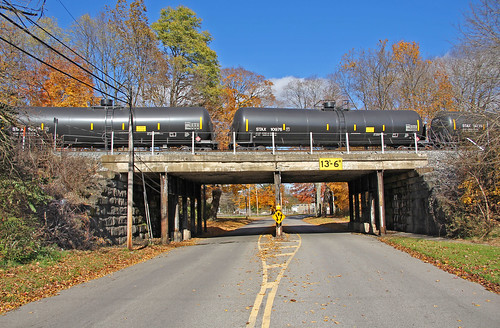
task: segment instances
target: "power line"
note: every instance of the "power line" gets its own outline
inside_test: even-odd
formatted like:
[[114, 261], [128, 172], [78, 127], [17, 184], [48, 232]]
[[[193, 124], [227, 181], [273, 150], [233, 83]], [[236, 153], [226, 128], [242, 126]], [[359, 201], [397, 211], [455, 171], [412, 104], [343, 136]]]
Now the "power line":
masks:
[[[84, 57], [72, 49], [63, 42], [61, 41], [55, 36], [38, 24], [34, 21], [28, 17], [25, 17], [27, 20], [40, 29], [55, 40], [65, 48], [67, 49], [78, 57], [80, 58], [92, 67], [102, 74], [110, 79], [114, 82], [119, 85], [120, 83], [115, 79], [96, 66]], [[72, 15], [71, 17], [74, 19]]]
[[11, 42], [0, 36], [0, 39], [18, 50], [34, 59], [43, 64], [67, 76], [68, 77], [73, 79], [80, 83], [81, 83], [90, 88], [114, 99], [117, 101], [120, 101], [126, 104], [128, 104], [128, 102], [116, 97], [109, 94], [75, 77], [70, 74], [63, 71], [59, 69], [39, 58], [33, 55], [21, 48]]
[[119, 89], [105, 81], [90, 71], [81, 66], [73, 60], [69, 58], [53, 47], [45, 42], [35, 35], [28, 30], [27, 28], [23, 27], [5, 15], [0, 12], [0, 16], [2, 17], [21, 30], [48, 48], [79, 68], [84, 71], [111, 88], [127, 97], [128, 95]]
[[[27, 7], [28, 6], [15, 5], [5, 0], [2, 0], [2, 3], [6, 4], [9, 7], [7, 7], [0, 5], [0, 9], [4, 9], [7, 10], [21, 13], [25, 15], [33, 16], [37, 16], [38, 14], [34, 12], [42, 12], [43, 8], [44, 5], [46, 1], [44, 0], [42, 2], [39, 9], [35, 9]], [[27, 11], [30, 10], [31, 12]]]

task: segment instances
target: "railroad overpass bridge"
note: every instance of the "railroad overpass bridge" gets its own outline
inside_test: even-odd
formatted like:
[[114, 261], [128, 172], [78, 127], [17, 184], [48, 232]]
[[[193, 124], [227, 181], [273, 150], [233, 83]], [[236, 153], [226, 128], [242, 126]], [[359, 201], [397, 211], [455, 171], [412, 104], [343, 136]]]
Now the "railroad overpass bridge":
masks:
[[[274, 183], [279, 191], [280, 183], [290, 183], [349, 182], [350, 215], [350, 225], [353, 230], [374, 233], [385, 233], [386, 228], [408, 231], [429, 233], [428, 220], [422, 212], [422, 204], [426, 196], [422, 191], [419, 173], [428, 169], [428, 152], [402, 151], [354, 151], [349, 152], [337, 151], [296, 152], [286, 151], [276, 153], [266, 152], [209, 152], [193, 153], [168, 151], [149, 155], [142, 153], [135, 154], [135, 165], [138, 172], [144, 173], [150, 181], [157, 181], [158, 189], [144, 187], [150, 196], [146, 202], [151, 212], [152, 229], [156, 237], [160, 237], [166, 241], [169, 237], [177, 240], [201, 233], [204, 209], [204, 185], [217, 184], [239, 184]], [[122, 189], [129, 163], [127, 154], [103, 155], [100, 160], [109, 177], [123, 182], [117, 184], [117, 189]], [[105, 204], [108, 208], [103, 217], [106, 226], [110, 226], [118, 242], [123, 242], [123, 209], [112, 209], [113, 205], [122, 204], [124, 199]], [[134, 195], [134, 202], [139, 209], [137, 213], [145, 214], [141, 209], [141, 195]], [[112, 191], [113, 195], [123, 195], [123, 191]], [[135, 227], [134, 233], [140, 236], [141, 230]], [[141, 219], [135, 219], [134, 224], [141, 225]], [[104, 217], [111, 213], [112, 217]]]

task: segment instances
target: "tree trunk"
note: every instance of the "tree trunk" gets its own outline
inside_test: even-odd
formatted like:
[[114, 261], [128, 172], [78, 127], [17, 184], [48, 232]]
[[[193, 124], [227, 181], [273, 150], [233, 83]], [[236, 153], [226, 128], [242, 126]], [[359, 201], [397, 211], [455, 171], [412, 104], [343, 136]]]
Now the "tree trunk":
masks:
[[222, 191], [221, 189], [217, 187], [218, 188], [213, 189], [212, 194], [212, 200], [211, 207], [210, 218], [214, 219], [214, 221], [217, 217], [218, 210], [221, 197], [222, 193]]

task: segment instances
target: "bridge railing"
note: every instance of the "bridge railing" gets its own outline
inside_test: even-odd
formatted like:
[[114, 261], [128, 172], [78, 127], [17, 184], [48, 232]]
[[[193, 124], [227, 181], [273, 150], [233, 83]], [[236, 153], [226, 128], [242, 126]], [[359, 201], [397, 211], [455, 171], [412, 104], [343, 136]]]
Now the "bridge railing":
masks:
[[[384, 153], [388, 147], [399, 148], [407, 150], [411, 149], [418, 153], [419, 137], [416, 133], [410, 132], [401, 134], [379, 133], [304, 133], [274, 132], [263, 133], [255, 132], [233, 132], [223, 136], [229, 148], [234, 154], [242, 150], [258, 150], [271, 151], [273, 155], [278, 151], [287, 151], [306, 150], [310, 153], [322, 149], [340, 149], [349, 153], [354, 149], [363, 149], [367, 147], [374, 147]], [[217, 134], [197, 131], [146, 132], [136, 133], [134, 137], [134, 143], [137, 150], [141, 152], [149, 152], [153, 154], [174, 149], [188, 151], [192, 153], [217, 148]], [[54, 149], [61, 148], [74, 148], [86, 150], [103, 150], [113, 154], [120, 148], [126, 149], [128, 145], [128, 131], [112, 131], [108, 133], [89, 135], [70, 135], [58, 136], [55, 132], [52, 137], [44, 133], [19, 133], [20, 142], [24, 145], [26, 138], [38, 137], [47, 141], [52, 139]]]
[[357, 133], [353, 132], [337, 133], [304, 133], [276, 132], [248, 132], [240, 133], [232, 132], [230, 148], [231, 147], [234, 154], [239, 149], [255, 148], [259, 149], [270, 149], [273, 154], [278, 150], [296, 149], [298, 146], [300, 149], [307, 148], [311, 154], [318, 148], [337, 149], [342, 148], [350, 154], [351, 148], [380, 147], [382, 153], [384, 153], [387, 147], [413, 149], [417, 153], [420, 139], [416, 132], [400, 133]]

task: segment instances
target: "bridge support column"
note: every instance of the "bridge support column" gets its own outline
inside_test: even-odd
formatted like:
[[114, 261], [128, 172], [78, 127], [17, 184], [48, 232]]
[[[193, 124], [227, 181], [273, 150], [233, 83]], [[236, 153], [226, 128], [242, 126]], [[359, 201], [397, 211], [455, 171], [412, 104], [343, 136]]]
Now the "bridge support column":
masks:
[[184, 183], [184, 194], [182, 197], [182, 224], [183, 240], [186, 240], [191, 238], [191, 233], [189, 225], [188, 216], [188, 198], [186, 194], [185, 195], [186, 189], [186, 183]]
[[196, 222], [195, 218], [196, 212], [195, 201], [196, 203], [195, 196], [195, 184], [193, 183], [191, 184], [190, 193], [189, 203], [190, 205], [190, 227], [191, 235], [195, 236], [196, 234]]
[[182, 234], [180, 230], [180, 213], [179, 198], [176, 194], [175, 199], [175, 206], [174, 223], [173, 240], [174, 242], [178, 242], [182, 241]]
[[202, 234], [202, 221], [203, 217], [202, 212], [202, 190], [201, 192], [202, 187], [199, 185], [197, 185], [196, 190], [196, 195], [197, 215], [197, 234], [198, 236]]
[[169, 213], [168, 208], [169, 204], [168, 199], [169, 199], [168, 186], [168, 175], [169, 174], [165, 173], [160, 176], [161, 207], [160, 210], [161, 219], [160, 223], [161, 227], [161, 240], [163, 244], [169, 244], [169, 216], [168, 218]]
[[[281, 206], [281, 174], [280, 172], [276, 172], [274, 173], [275, 193], [275, 200], [276, 208], [278, 208], [278, 205]], [[282, 236], [283, 231], [282, 222], [280, 223], [276, 223], [276, 237], [279, 238]]]
[[204, 224], [204, 232], [207, 232], [207, 223], [206, 210], [207, 206], [206, 201], [206, 185], [203, 185], [202, 192], [202, 216]]
[[368, 233], [369, 231], [369, 223], [368, 202], [366, 199], [367, 192], [366, 191], [361, 189], [360, 192], [360, 228], [361, 232]]
[[316, 194], [316, 215], [317, 217], [321, 217], [322, 215], [322, 211], [321, 192], [321, 183], [317, 183], [315, 184]]
[[368, 203], [370, 214], [369, 219], [370, 217], [370, 223], [368, 232], [371, 233], [376, 234], [377, 230], [376, 223], [376, 200], [373, 194], [374, 193], [369, 193], [368, 198]]
[[349, 203], [349, 220], [348, 227], [351, 231], [353, 228], [353, 224], [355, 219], [354, 216], [354, 194], [355, 196], [354, 189], [354, 184], [351, 182], [348, 183]]
[[383, 171], [377, 171], [377, 187], [379, 211], [379, 235], [386, 234], [385, 210], [385, 203], [384, 190]]
[[353, 192], [352, 190], [353, 200], [354, 209], [353, 216], [353, 220], [352, 229], [356, 230], [360, 230], [361, 219], [360, 202], [361, 194], [360, 181], [358, 180], [359, 181], [352, 182]]

